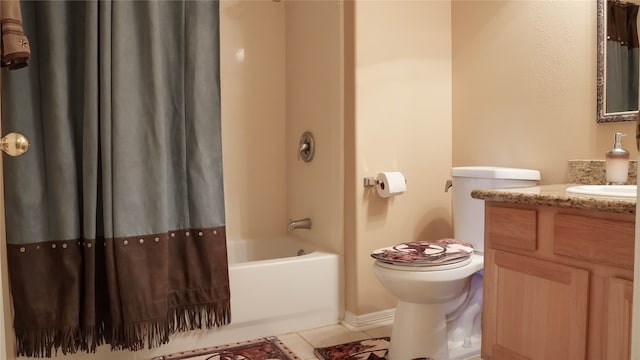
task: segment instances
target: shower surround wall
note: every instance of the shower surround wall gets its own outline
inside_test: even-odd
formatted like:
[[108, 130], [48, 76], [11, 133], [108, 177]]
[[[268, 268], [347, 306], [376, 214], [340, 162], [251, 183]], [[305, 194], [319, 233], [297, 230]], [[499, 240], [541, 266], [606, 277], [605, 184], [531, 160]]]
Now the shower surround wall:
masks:
[[[221, 74], [223, 157], [228, 240], [247, 239], [266, 241], [287, 234], [287, 219], [312, 218], [313, 226], [311, 230], [295, 230], [289, 234], [330, 252], [342, 255], [343, 234], [342, 95], [342, 1], [312, 1], [230, 0], [221, 2]], [[316, 152], [312, 162], [306, 163], [296, 157], [300, 134], [308, 130], [315, 136]]]
[[[343, 166], [343, 54], [342, 1], [284, 1], [286, 8], [286, 116], [287, 218], [311, 217], [314, 228], [310, 231], [300, 231], [296, 234], [310, 242], [339, 254], [343, 254]], [[295, 151], [301, 134], [308, 129], [315, 137], [317, 151], [312, 161], [308, 163], [298, 160]]]
[[[232, 0], [221, 2], [221, 67], [223, 156], [228, 239], [251, 239], [266, 241], [287, 234], [287, 220], [310, 217], [314, 226], [309, 230], [295, 230], [289, 234], [333, 253], [343, 255], [343, 90], [342, 1], [260, 1]], [[313, 160], [307, 163], [297, 158], [298, 139], [306, 130], [314, 134], [316, 151]], [[343, 310], [344, 295], [340, 295], [340, 316]], [[344, 274], [340, 261], [339, 273]], [[342, 294], [343, 283], [338, 286]], [[327, 321], [339, 321], [338, 317]]]
[[234, 1], [220, 1], [221, 28], [220, 33], [223, 167], [228, 239], [246, 239], [276, 236], [286, 231], [287, 168], [286, 159], [287, 148], [285, 143], [287, 127], [286, 114], [285, 4], [268, 1]]
[[[298, 230], [293, 234], [335, 253], [342, 253], [342, 176], [342, 1], [260, 1], [230, 0], [221, 2], [221, 68], [223, 147], [227, 235], [229, 239], [267, 238], [287, 233], [287, 219], [311, 217], [314, 225], [311, 230]], [[316, 153], [312, 162], [306, 163], [297, 159], [296, 152], [300, 135], [307, 130], [313, 133], [316, 143]]]

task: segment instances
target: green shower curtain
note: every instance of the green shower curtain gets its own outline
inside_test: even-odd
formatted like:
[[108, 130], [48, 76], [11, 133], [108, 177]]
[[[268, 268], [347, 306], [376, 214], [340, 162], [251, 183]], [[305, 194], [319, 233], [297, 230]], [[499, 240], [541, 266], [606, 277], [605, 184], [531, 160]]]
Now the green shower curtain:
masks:
[[63, 354], [94, 350], [103, 342], [115, 349], [137, 350], [166, 343], [173, 332], [219, 326], [230, 322], [230, 312], [221, 155], [219, 70], [219, 10], [218, 1], [22, 1], [22, 12], [25, 34], [30, 38], [31, 60], [28, 68], [2, 73], [2, 119], [4, 132], [19, 131], [30, 137], [32, 146], [24, 157], [4, 159], [8, 261], [18, 355], [48, 357], [60, 350]]

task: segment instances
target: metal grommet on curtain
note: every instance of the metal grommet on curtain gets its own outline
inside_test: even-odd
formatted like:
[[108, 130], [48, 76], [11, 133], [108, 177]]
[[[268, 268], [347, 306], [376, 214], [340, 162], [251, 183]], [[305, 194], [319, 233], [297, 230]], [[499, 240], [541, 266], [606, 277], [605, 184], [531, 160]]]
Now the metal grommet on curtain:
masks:
[[175, 237], [175, 233], [172, 233], [171, 232], [170, 237], [174, 238], [172, 237]]
[[190, 232], [188, 231], [186, 231], [185, 234], [185, 236], [189, 237], [190, 236]]
[[92, 247], [92, 243], [87, 243], [86, 246], [87, 244], [87, 248], [91, 248]]
[[124, 240], [123, 242], [123, 246], [124, 244], [125, 246], [128, 245], [129, 241], [128, 243], [128, 240]]
[[144, 243], [144, 239], [142, 238], [140, 238], [139, 241], [140, 244], [143, 244]]
[[214, 235], [217, 235], [217, 231], [215, 229], [213, 232]]
[[160, 240], [160, 238], [159, 237], [155, 237], [154, 240], [157, 244]]
[[26, 248], [24, 247], [22, 247], [18, 250], [23, 253], [26, 252]]
[[65, 243], [66, 244], [62, 244], [62, 248], [66, 249], [67, 248], [67, 244]]
[[199, 233], [198, 231], [198, 236], [201, 237], [205, 234], [201, 231]]
[[57, 246], [55, 243], [51, 245], [51, 246], [54, 250]]

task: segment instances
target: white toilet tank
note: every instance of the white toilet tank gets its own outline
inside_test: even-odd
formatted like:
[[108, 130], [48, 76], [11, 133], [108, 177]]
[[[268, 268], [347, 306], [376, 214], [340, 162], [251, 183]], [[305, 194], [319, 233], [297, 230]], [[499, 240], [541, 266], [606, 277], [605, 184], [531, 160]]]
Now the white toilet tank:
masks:
[[536, 186], [540, 176], [539, 170], [484, 166], [469, 166], [467, 167], [454, 167], [451, 172], [452, 178], [452, 185], [454, 238], [471, 243], [477, 252], [484, 252], [484, 201], [471, 198], [471, 190], [482, 189], [517, 188]]

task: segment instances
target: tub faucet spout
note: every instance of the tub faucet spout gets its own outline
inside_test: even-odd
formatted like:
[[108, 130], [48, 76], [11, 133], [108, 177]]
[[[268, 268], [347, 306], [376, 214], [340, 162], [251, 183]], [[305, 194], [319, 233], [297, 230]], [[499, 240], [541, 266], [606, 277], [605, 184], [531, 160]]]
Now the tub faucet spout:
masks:
[[288, 222], [288, 231], [291, 231], [295, 229], [311, 229], [312, 223], [310, 218], [302, 218], [304, 219], [290, 220]]

